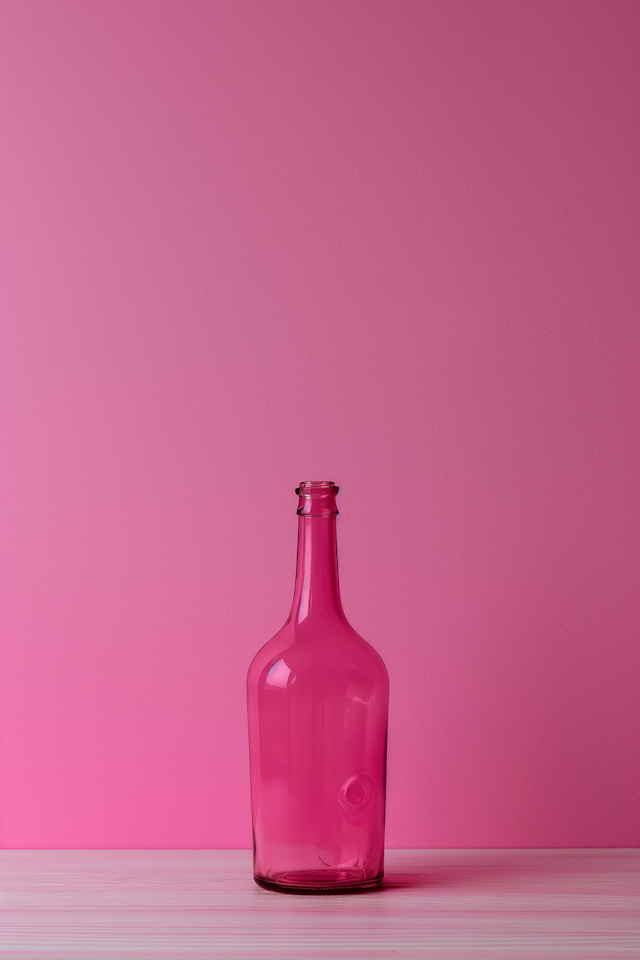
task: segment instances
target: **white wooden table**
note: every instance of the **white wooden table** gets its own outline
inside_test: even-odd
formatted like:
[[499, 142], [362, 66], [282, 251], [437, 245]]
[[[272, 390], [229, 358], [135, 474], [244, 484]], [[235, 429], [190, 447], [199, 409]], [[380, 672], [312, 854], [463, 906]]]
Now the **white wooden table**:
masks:
[[573, 958], [580, 960], [639, 960], [640, 948], [639, 854], [634, 850], [407, 850], [387, 851], [385, 884], [379, 891], [338, 896], [290, 895], [269, 892], [253, 884], [250, 851], [0, 851], [0, 958], [60, 958], [151, 960], [155, 958], [288, 958], [335, 960], [339, 958], [413, 958], [480, 958], [498, 960]]

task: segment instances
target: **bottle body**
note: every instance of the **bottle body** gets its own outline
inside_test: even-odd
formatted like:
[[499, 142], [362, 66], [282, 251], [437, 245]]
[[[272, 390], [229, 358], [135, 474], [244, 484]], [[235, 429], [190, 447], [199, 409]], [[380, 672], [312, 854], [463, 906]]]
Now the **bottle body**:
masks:
[[[387, 720], [389, 688], [388, 675], [380, 655], [346, 622], [339, 598], [335, 544], [335, 507], [333, 513], [300, 513], [297, 576], [292, 613], [283, 628], [258, 653], [250, 666], [247, 683], [255, 880], [263, 885], [281, 890], [326, 890], [359, 889], [377, 885], [383, 876]], [[311, 511], [318, 511], [323, 494], [310, 487]]]

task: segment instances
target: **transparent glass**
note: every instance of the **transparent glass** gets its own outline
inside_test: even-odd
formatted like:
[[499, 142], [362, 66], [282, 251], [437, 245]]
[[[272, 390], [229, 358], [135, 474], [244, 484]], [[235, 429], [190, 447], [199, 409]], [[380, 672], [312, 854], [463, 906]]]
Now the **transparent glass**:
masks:
[[384, 864], [385, 781], [389, 679], [382, 657], [347, 623], [340, 600], [336, 544], [336, 485], [329, 481], [305, 481], [297, 488], [299, 524], [296, 584], [291, 612], [283, 628], [258, 651], [249, 668], [247, 684], [255, 881], [265, 887], [288, 892], [334, 892], [370, 888], [382, 882]]

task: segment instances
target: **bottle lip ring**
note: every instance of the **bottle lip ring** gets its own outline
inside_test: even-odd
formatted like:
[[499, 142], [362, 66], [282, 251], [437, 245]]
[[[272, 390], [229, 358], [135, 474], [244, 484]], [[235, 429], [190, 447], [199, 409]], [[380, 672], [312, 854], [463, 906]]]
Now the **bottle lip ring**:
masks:
[[339, 492], [339, 487], [332, 481], [301, 481], [299, 486], [295, 488], [295, 493], [300, 497], [304, 497], [309, 500], [312, 497], [321, 497], [334, 496]]
[[335, 516], [338, 512], [335, 502], [335, 497], [340, 488], [332, 481], [302, 481], [295, 491], [300, 499], [297, 514], [306, 518]]

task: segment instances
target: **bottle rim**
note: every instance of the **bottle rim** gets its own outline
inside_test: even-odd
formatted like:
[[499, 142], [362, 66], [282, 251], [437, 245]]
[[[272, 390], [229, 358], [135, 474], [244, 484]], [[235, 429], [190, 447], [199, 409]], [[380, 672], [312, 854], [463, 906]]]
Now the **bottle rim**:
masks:
[[302, 481], [295, 491], [299, 498], [298, 515], [304, 517], [323, 517], [335, 515], [339, 512], [334, 499], [340, 488], [332, 481]]
[[313, 496], [334, 496], [339, 492], [339, 487], [332, 481], [326, 481], [301, 481], [299, 486], [295, 488], [295, 493], [299, 496], [309, 498]]

